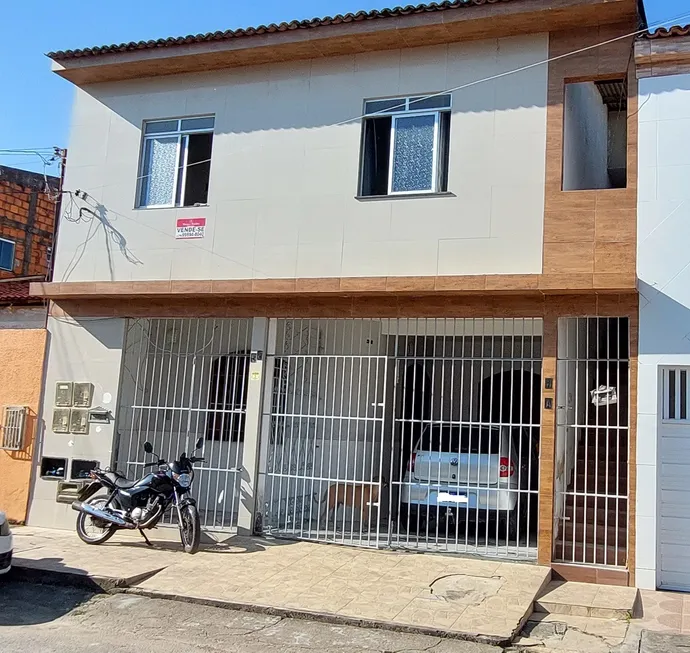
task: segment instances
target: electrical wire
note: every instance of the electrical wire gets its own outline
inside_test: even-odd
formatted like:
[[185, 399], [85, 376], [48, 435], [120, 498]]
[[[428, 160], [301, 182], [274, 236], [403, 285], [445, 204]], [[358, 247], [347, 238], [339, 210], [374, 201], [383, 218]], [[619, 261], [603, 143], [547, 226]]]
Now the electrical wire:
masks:
[[[590, 51], [613, 43], [640, 35], [656, 27], [690, 17], [690, 11], [678, 16], [669, 18], [654, 24], [649, 27], [631, 32], [587, 46], [513, 69], [492, 75], [431, 94], [420, 96], [420, 100], [430, 99], [442, 95], [451, 94], [484, 83], [500, 79]], [[102, 209], [103, 205], [99, 204], [91, 193], [120, 184], [106, 184], [85, 190], [79, 189], [73, 194], [84, 201], [91, 199], [95, 208]], [[157, 232], [169, 238], [173, 238], [172, 234], [153, 227], [147, 223], [110, 209], [106, 209], [108, 212]], [[91, 222], [94, 214], [88, 219], [84, 218], [81, 208], [77, 219], [72, 216], [74, 198], [71, 191], [63, 191], [70, 193], [71, 205], [66, 219], [71, 222]], [[190, 245], [202, 251], [248, 268], [250, 267], [190, 241]], [[374, 112], [370, 114], [366, 113], [334, 124], [333, 126], [343, 126], [383, 112]], [[79, 256], [77, 262], [71, 261], [66, 272], [68, 276], [73, 272], [82, 256]], [[88, 243], [97, 231], [92, 234], [90, 228], [86, 240], [83, 244], [82, 255]], [[188, 164], [185, 168], [211, 162], [211, 158]], [[119, 232], [114, 232], [120, 234], [121, 241], [116, 240], [122, 251], [122, 246], [126, 247], [126, 242]], [[149, 173], [137, 176], [137, 183], [153, 174]], [[386, 113], [391, 111], [390, 107], [385, 110]]]
[[[421, 101], [434, 98], [443, 95], [451, 94], [477, 85], [500, 79], [577, 55], [623, 40], [638, 36], [661, 26], [684, 19], [690, 18], [690, 11], [653, 24], [647, 27], [571, 51], [486, 77], [430, 94], [415, 97], [417, 101]], [[405, 103], [376, 112], [366, 113], [332, 124], [333, 127], [343, 126], [360, 121], [365, 118], [388, 113], [399, 108], [404, 108]], [[183, 166], [187, 169], [193, 166], [212, 162], [211, 157]], [[121, 184], [108, 184], [87, 189], [87, 192], [92, 192]], [[153, 172], [135, 177], [137, 182], [152, 176]], [[242, 150], [237, 150], [232, 153], [237, 154], [254, 148], [246, 148]]]

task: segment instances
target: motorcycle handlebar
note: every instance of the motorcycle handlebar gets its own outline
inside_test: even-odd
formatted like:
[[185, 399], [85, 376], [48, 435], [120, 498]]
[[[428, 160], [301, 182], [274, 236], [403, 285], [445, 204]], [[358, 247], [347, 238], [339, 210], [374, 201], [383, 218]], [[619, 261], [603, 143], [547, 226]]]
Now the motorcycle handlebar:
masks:
[[161, 459], [160, 460], [147, 463], [144, 464], [144, 469], [145, 469], [159, 465], [161, 465], [165, 464], [165, 460]]

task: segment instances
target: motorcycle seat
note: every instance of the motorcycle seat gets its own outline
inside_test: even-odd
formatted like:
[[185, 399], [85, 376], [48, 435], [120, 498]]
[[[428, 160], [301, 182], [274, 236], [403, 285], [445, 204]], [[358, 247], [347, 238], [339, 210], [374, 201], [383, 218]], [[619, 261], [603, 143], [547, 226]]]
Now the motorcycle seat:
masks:
[[103, 476], [115, 487], [119, 489], [129, 489], [136, 485], [136, 481], [132, 481], [127, 479], [127, 478], [116, 472], [106, 472]]

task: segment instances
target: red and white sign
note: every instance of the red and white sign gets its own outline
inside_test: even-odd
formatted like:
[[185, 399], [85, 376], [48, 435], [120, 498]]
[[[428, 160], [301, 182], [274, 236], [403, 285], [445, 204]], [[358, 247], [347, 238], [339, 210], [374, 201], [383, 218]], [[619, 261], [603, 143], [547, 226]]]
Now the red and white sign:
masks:
[[176, 228], [176, 239], [197, 239], [205, 237], [206, 219], [205, 217], [203, 218], [183, 218], [177, 219]]

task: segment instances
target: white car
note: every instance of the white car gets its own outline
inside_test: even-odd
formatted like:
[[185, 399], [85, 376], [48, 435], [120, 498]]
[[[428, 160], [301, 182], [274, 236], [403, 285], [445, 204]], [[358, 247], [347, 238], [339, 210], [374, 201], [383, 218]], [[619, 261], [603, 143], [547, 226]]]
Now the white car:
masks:
[[13, 540], [9, 525], [5, 513], [0, 512], [0, 575], [7, 573], [11, 567], [13, 548]]
[[527, 460], [529, 448], [524, 446], [522, 465], [519, 456], [521, 438], [529, 439], [529, 434], [519, 427], [463, 425], [435, 425], [424, 429], [413, 450], [401, 488], [401, 524], [408, 530], [423, 527], [427, 519], [439, 515], [445, 510], [464, 513], [472, 512], [485, 517], [494, 516], [499, 518], [503, 533], [507, 527], [509, 537], [514, 537], [518, 529], [519, 513], [526, 505], [520, 506], [519, 496], [523, 494], [522, 504], [526, 504], [530, 483], [529, 477], [538, 469], [538, 457], [535, 451], [531, 466]]

